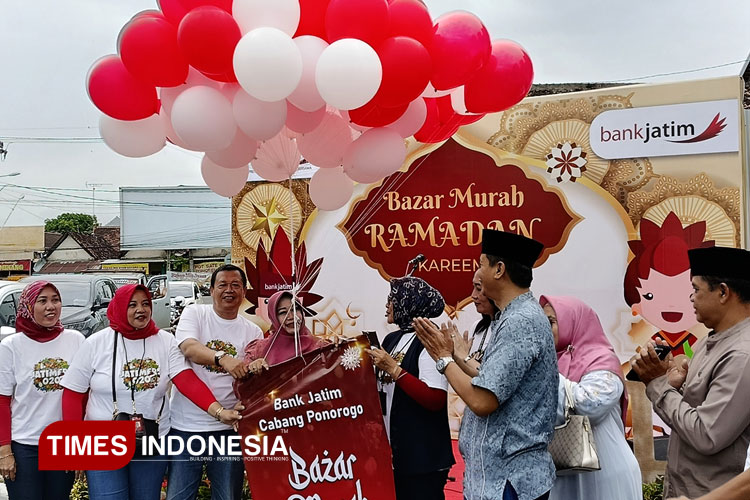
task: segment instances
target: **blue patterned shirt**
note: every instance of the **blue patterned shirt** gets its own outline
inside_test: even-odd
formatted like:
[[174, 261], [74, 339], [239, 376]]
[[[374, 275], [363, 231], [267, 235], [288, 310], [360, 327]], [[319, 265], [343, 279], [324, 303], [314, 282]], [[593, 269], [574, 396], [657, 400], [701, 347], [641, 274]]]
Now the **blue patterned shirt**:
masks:
[[555, 468], [547, 449], [553, 433], [557, 404], [558, 373], [556, 353], [549, 322], [541, 307], [530, 291], [514, 299], [492, 322], [493, 340], [484, 357], [477, 377], [471, 380], [473, 385], [491, 391], [497, 398], [499, 407], [487, 417], [478, 416], [466, 407], [459, 437], [460, 450], [465, 460], [464, 493], [466, 500], [495, 500], [501, 498], [506, 481], [510, 481], [521, 500], [533, 500], [550, 490], [555, 480]]

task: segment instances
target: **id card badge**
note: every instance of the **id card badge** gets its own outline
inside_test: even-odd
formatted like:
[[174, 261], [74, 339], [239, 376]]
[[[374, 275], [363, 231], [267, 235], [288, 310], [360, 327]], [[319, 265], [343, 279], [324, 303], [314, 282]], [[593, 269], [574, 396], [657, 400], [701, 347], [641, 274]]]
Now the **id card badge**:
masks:
[[386, 393], [383, 391], [378, 391], [381, 406], [383, 415], [387, 415], [387, 400]]
[[131, 414], [131, 419], [135, 424], [135, 434], [136, 438], [141, 438], [145, 436], [145, 427], [143, 418], [143, 414]]

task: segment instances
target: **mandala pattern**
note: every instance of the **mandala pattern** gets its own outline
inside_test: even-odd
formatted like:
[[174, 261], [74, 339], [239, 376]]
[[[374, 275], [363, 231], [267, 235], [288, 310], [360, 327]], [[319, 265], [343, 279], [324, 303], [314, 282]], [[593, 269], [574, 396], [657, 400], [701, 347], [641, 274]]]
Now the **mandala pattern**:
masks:
[[586, 170], [586, 157], [587, 153], [582, 151], [581, 147], [577, 146], [576, 143], [565, 142], [564, 144], [559, 144], [555, 147], [551, 149], [546, 158], [547, 171], [554, 180], [559, 183], [566, 182], [574, 182], [583, 175]]
[[37, 390], [44, 392], [52, 392], [62, 390], [60, 382], [69, 366], [68, 362], [60, 358], [45, 358], [34, 365], [33, 374], [33, 383]]
[[361, 365], [361, 359], [360, 350], [355, 347], [348, 347], [344, 352], [341, 357], [341, 365], [347, 370], [354, 370]]
[[576, 143], [586, 155], [586, 170], [581, 174], [607, 190], [627, 211], [627, 198], [629, 194], [643, 187], [655, 176], [649, 159], [643, 158], [608, 160], [599, 157], [591, 150], [588, 135], [588, 128], [595, 117], [604, 111], [632, 108], [631, 100], [633, 92], [626, 95], [605, 94], [587, 97], [576, 97], [554, 101], [534, 99], [519, 104], [502, 113], [497, 132], [488, 139], [486, 143], [503, 150], [544, 161], [555, 146], [567, 142]]
[[159, 384], [160, 372], [158, 363], [152, 359], [148, 358], [136, 359], [128, 362], [123, 365], [121, 374], [124, 384], [128, 389], [132, 389], [136, 392], [142, 392], [148, 390], [153, 389]]
[[[227, 353], [232, 356], [236, 357], [238, 352], [236, 347], [232, 344], [218, 339], [214, 339], [206, 343], [207, 347], [215, 351], [223, 351]], [[219, 366], [210, 366], [204, 365], [205, 369], [213, 373], [226, 373], [225, 369]]]

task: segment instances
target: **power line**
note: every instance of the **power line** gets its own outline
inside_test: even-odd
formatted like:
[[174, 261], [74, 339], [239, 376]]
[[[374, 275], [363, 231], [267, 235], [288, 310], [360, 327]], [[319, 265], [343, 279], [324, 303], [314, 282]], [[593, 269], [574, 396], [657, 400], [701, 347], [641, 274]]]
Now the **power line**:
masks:
[[747, 62], [743, 58], [742, 60], [711, 66], [702, 67], [688, 70], [679, 71], [662, 73], [630, 78], [611, 80], [606, 80], [599, 83], [613, 83], [634, 81], [664, 76], [668, 76], [682, 74], [697, 72], [729, 66]]

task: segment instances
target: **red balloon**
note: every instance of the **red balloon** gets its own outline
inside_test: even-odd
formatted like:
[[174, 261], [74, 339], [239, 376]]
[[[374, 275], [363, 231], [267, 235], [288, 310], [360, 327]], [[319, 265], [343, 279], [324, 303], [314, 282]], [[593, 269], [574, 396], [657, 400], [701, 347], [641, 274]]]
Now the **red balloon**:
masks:
[[478, 121], [484, 116], [483, 114], [475, 115], [462, 115], [455, 113], [450, 100], [450, 95], [437, 98], [425, 98], [427, 109], [427, 117], [423, 127], [413, 136], [417, 141], [425, 143], [436, 143], [446, 140], [455, 134], [461, 126]]
[[188, 74], [188, 63], [177, 44], [177, 28], [160, 15], [153, 15], [149, 14], [136, 17], [123, 28], [119, 42], [119, 52], [122, 62], [130, 73], [139, 80], [145, 83], [161, 87], [173, 87], [184, 83]]
[[331, 0], [326, 11], [325, 23], [327, 36], [327, 40], [331, 43], [337, 40], [345, 38], [357, 38], [374, 47], [387, 36], [388, 28], [388, 5], [386, 0]]
[[330, 0], [300, 0], [300, 19], [298, 27], [294, 37], [309, 35], [315, 36], [325, 40], [327, 39], [325, 24], [325, 19], [326, 13]]
[[407, 36], [415, 39], [427, 48], [430, 45], [434, 29], [431, 17], [427, 8], [420, 0], [389, 0], [389, 36]]
[[158, 4], [166, 19], [176, 26], [177, 26], [188, 11], [179, 0], [158, 0]]
[[533, 80], [533, 67], [531, 59], [522, 47], [513, 41], [500, 39], [492, 41], [492, 52], [489, 59], [482, 68], [464, 87], [465, 95], [465, 102], [468, 111], [488, 113], [502, 111], [511, 107], [519, 102], [529, 93]]
[[383, 70], [382, 82], [377, 93], [373, 99], [381, 106], [390, 107], [407, 104], [421, 95], [429, 81], [431, 72], [432, 64], [429, 52], [422, 44], [413, 38], [398, 36], [387, 39], [378, 46], [377, 52], [381, 62]]
[[132, 121], [146, 118], [158, 112], [159, 108], [159, 103], [155, 86], [146, 84], [138, 80], [127, 70], [119, 56], [115, 55], [108, 55], [95, 62], [89, 72], [87, 80], [87, 88], [90, 99], [99, 110], [115, 119]]
[[461, 11], [446, 14], [437, 19], [429, 50], [432, 57], [433, 67], [431, 81], [437, 90], [445, 90], [457, 87], [466, 83], [480, 69], [490, 56], [491, 48], [489, 33], [479, 18], [470, 13]]
[[360, 108], [353, 109], [348, 111], [349, 117], [352, 122], [358, 125], [366, 127], [382, 127], [391, 124], [401, 117], [406, 111], [408, 104], [404, 104], [396, 107], [382, 107], [374, 104], [372, 100]]
[[213, 6], [218, 7], [227, 12], [231, 14], [232, 10], [232, 6], [233, 0], [179, 0], [184, 9], [189, 12], [193, 9], [204, 6]]
[[235, 48], [242, 35], [239, 27], [231, 15], [226, 11], [214, 6], [203, 6], [191, 10], [183, 19], [177, 31], [177, 40], [180, 48], [186, 56], [191, 65], [202, 72], [212, 75], [233, 75], [233, 56]]

